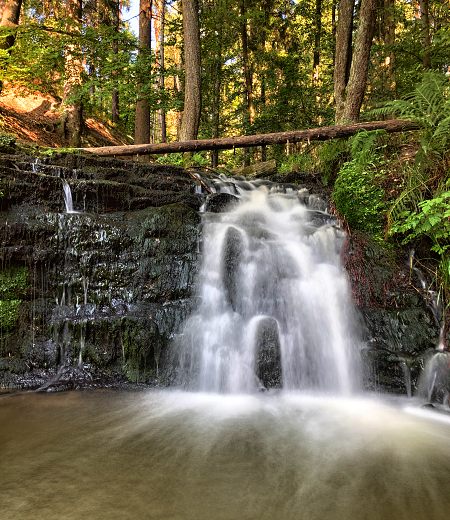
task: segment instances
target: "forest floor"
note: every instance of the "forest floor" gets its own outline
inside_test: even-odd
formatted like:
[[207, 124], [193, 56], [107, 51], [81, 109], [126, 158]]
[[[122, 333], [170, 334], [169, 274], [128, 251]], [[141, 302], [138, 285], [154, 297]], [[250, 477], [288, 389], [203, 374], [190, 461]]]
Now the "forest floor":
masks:
[[[44, 147], [66, 147], [67, 143], [60, 129], [60, 103], [50, 95], [36, 92], [30, 93], [19, 91], [13, 88], [4, 89], [0, 97], [0, 132], [15, 137], [18, 143], [22, 145], [32, 145]], [[129, 144], [129, 140], [108, 122], [93, 118], [86, 118], [82, 141], [84, 146], [101, 146]]]

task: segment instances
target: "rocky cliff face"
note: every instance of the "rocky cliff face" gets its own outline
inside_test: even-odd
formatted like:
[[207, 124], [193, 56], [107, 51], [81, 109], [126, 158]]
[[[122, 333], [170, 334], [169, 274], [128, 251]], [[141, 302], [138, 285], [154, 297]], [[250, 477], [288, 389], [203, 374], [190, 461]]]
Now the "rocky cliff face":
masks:
[[[200, 197], [194, 194], [195, 185], [182, 169], [71, 156], [40, 160], [16, 156], [3, 156], [0, 168], [1, 212], [0, 216], [2, 273], [0, 284], [0, 386], [30, 388], [68, 388], [80, 385], [104, 385], [127, 381], [154, 383], [158, 381], [160, 355], [192, 306], [191, 291], [198, 263], [199, 215]], [[70, 185], [75, 213], [67, 213], [63, 196], [63, 182]]]
[[364, 336], [365, 346], [362, 353], [365, 385], [369, 390], [412, 394], [416, 391], [419, 377], [429, 356], [438, 345], [439, 335], [439, 326], [429, 305], [429, 294], [422, 288], [415, 272], [410, 269], [407, 258], [398, 258], [399, 252], [388, 250], [360, 233], [353, 233], [349, 239], [343, 254], [345, 264], [353, 290], [354, 299], [359, 309]]
[[[0, 276], [0, 388], [40, 388], [50, 390], [135, 383], [164, 384], [161, 368], [166, 348], [195, 304], [193, 287], [198, 267], [201, 228], [198, 210], [203, 201], [186, 171], [178, 168], [76, 156], [62, 156], [39, 160], [29, 157], [2, 155], [0, 159], [0, 254], [2, 265]], [[405, 263], [362, 235], [352, 234], [343, 255], [360, 315], [366, 345], [363, 351], [365, 385], [368, 389], [405, 393], [414, 389], [428, 353], [437, 345], [439, 328], [423, 296], [413, 287], [419, 285]], [[269, 350], [261, 352], [262, 378], [277, 387], [281, 378], [278, 361]], [[220, 211], [232, 196], [219, 194], [209, 198], [208, 211]], [[74, 212], [67, 213], [63, 195], [64, 182], [70, 186]], [[312, 179], [302, 177], [288, 180], [304, 184]], [[319, 187], [307, 185], [313, 193]]]

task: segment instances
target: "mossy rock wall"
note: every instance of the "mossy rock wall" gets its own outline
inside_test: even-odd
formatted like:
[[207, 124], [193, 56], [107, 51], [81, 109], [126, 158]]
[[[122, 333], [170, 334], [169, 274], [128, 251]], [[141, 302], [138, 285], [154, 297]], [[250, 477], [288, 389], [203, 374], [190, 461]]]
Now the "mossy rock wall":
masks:
[[352, 286], [354, 299], [359, 309], [365, 345], [362, 352], [365, 385], [367, 389], [376, 391], [413, 394], [417, 389], [418, 381], [429, 353], [438, 345], [439, 327], [430, 309], [426, 304], [427, 294], [421, 290], [419, 280], [415, 279], [415, 272], [409, 269], [407, 255], [398, 251], [390, 250], [360, 233], [352, 233], [344, 253], [344, 261]]
[[[40, 160], [17, 156], [3, 156], [0, 168], [0, 182], [3, 194], [0, 200], [1, 254], [2, 268], [0, 276], [0, 387], [36, 388], [58, 379], [69, 382], [57, 372], [63, 367], [71, 367], [71, 385], [78, 378], [92, 386], [114, 384], [121, 380], [157, 384], [159, 379], [159, 361], [168, 343], [192, 308], [192, 291], [198, 265], [199, 217], [198, 210], [201, 200], [188, 176], [182, 169], [71, 156]], [[62, 179], [70, 183], [75, 213], [65, 213]]]

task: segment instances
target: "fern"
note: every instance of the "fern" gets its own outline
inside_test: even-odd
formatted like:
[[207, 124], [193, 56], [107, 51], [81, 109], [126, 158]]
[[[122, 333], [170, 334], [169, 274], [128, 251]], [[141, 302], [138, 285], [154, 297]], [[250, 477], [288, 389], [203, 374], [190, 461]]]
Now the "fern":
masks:
[[422, 82], [408, 95], [404, 99], [389, 101], [384, 106], [370, 111], [371, 116], [388, 116], [393, 115], [416, 122], [422, 129], [420, 140], [420, 149], [417, 157], [418, 161], [422, 160], [424, 155], [434, 152], [441, 154], [448, 151], [450, 143], [450, 84], [445, 74], [434, 72], [426, 72], [423, 77]]

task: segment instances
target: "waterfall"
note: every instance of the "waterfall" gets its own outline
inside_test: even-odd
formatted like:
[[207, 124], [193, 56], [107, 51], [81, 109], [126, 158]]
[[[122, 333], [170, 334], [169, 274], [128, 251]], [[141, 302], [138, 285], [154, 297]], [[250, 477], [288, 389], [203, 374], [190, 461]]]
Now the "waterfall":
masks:
[[73, 205], [72, 194], [70, 186], [67, 181], [63, 180], [63, 194], [66, 212], [67, 213], [76, 213], [73, 208]]
[[[203, 259], [199, 277], [199, 306], [187, 321], [175, 345], [178, 362], [178, 382], [193, 390], [232, 393], [249, 392], [264, 388], [279, 387], [289, 390], [316, 390], [349, 393], [358, 386], [358, 338], [354, 324], [354, 311], [348, 282], [340, 261], [340, 253], [344, 235], [330, 215], [300, 202], [300, 192], [289, 188], [284, 194], [278, 187], [246, 184], [245, 189], [236, 184], [240, 199], [228, 212], [203, 214]], [[225, 192], [232, 191], [228, 183]], [[318, 198], [313, 198], [315, 207]]]

